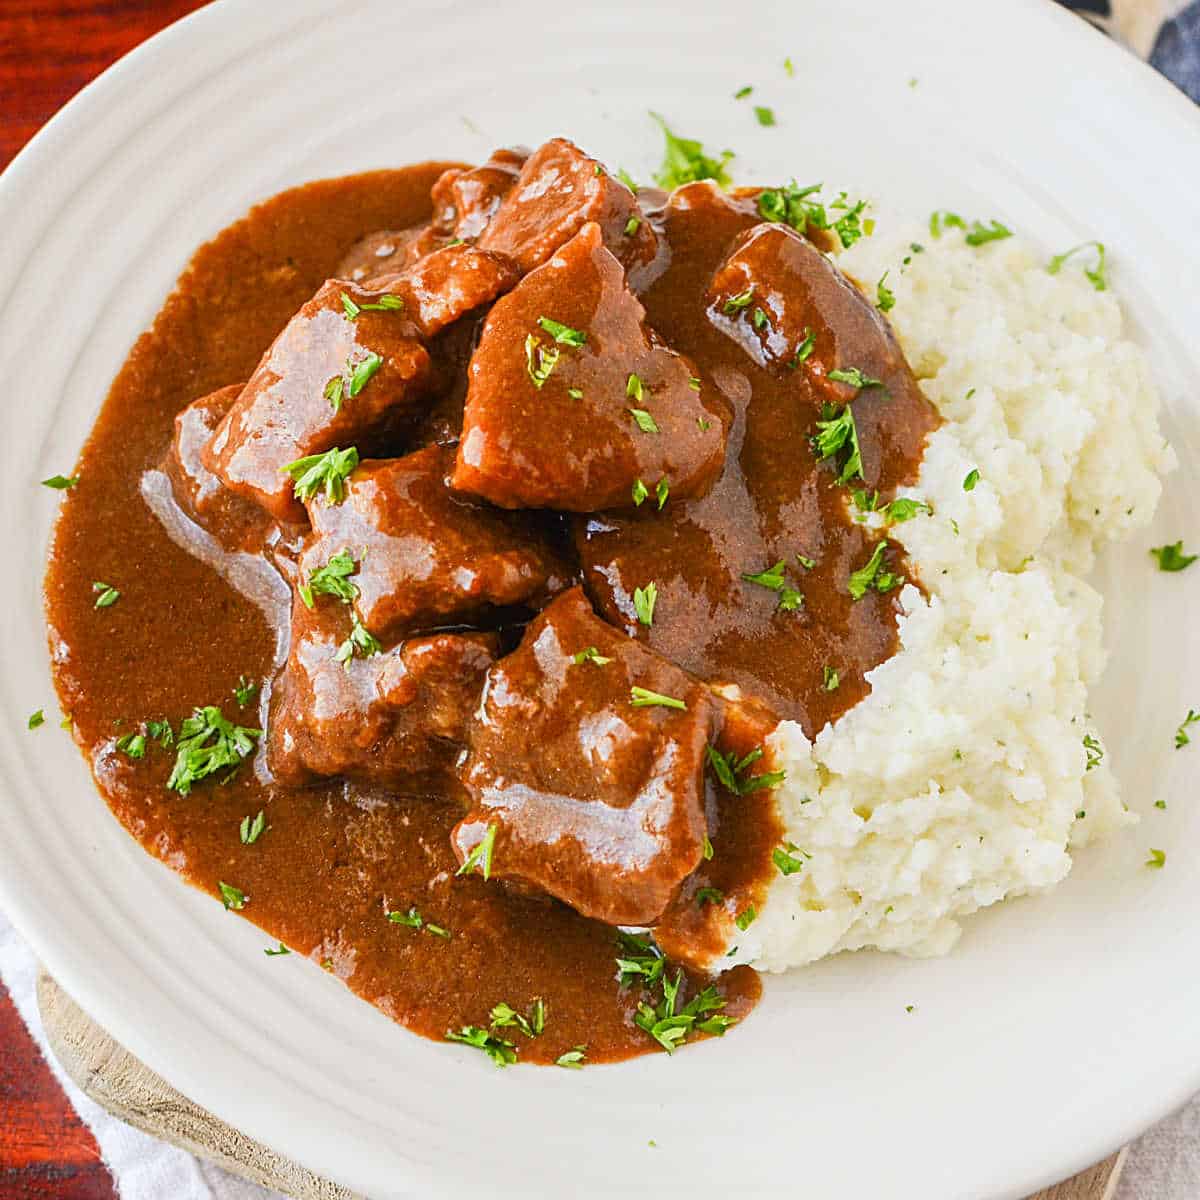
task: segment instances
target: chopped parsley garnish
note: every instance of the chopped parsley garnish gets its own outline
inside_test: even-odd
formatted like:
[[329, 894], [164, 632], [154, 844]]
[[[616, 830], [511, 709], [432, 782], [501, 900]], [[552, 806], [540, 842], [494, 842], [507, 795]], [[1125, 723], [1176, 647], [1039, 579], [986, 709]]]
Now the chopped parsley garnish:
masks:
[[1099, 765], [1104, 756], [1103, 746], [1094, 735], [1086, 734], [1082, 740], [1086, 755], [1086, 770], [1090, 770]]
[[654, 175], [655, 182], [662, 188], [670, 190], [687, 183], [710, 179], [725, 188], [731, 181], [725, 165], [735, 156], [730, 150], [723, 151], [719, 160], [706, 155], [701, 142], [680, 137], [673, 133], [659, 114], [651, 112], [651, 116], [657, 121], [663, 132], [665, 140], [664, 159], [659, 171]]
[[1065, 252], [1051, 258], [1046, 268], [1049, 274], [1057, 274], [1068, 260], [1076, 254], [1094, 247], [1097, 253], [1096, 267], [1092, 268], [1085, 268], [1084, 273], [1097, 292], [1107, 290], [1107, 282], [1105, 270], [1105, 246], [1101, 241], [1092, 240], [1077, 245]]
[[219, 880], [218, 886], [224, 907], [228, 910], [239, 910], [245, 907], [249, 897], [240, 889]]
[[[623, 168], [618, 168], [617, 177], [630, 191], [636, 193], [639, 189], [638, 185], [631, 175]], [[597, 172], [600, 173], [599, 166]]]
[[748, 96], [752, 93], [753, 89], [751, 85], [746, 85], [737, 90], [734, 94], [734, 99], [742, 99]]
[[641, 403], [644, 397], [644, 385], [640, 376], [635, 373], [631, 373], [628, 375], [625, 393], [626, 397]]
[[28, 719], [27, 726], [28, 730], [33, 730], [39, 727], [45, 723], [44, 709], [38, 709], [31, 714]]
[[962, 484], [963, 491], [970, 492], [975, 488], [980, 478], [980, 473], [978, 468], [972, 468], [964, 478]]
[[149, 738], [158, 742], [164, 749], [170, 747], [174, 742], [174, 733], [169, 721], [164, 720], [150, 720], [146, 722], [146, 733]]
[[826, 692], [836, 691], [840, 683], [839, 674], [837, 670], [826, 664], [823, 668], [823, 687]]
[[269, 957], [288, 955], [292, 952], [280, 941], [276, 949], [268, 948], [264, 948], [264, 954]]
[[883, 507], [882, 512], [890, 521], [897, 523], [905, 522], [913, 518], [920, 513], [932, 514], [932, 507], [927, 502], [906, 497], [898, 497]]
[[383, 360], [381, 356], [371, 351], [366, 357], [353, 364], [348, 392], [351, 398], [355, 397], [360, 393], [382, 364]]
[[1165, 851], [1160, 849], [1151, 848], [1147, 859], [1144, 865], [1152, 869], [1160, 869], [1165, 865], [1166, 857]]
[[1182, 540], [1175, 543], [1153, 548], [1149, 551], [1157, 560], [1159, 569], [1168, 572], [1177, 572], [1186, 568], [1196, 561], [1198, 555], [1189, 555], [1184, 553]]
[[239, 707], [244, 707], [251, 701], [258, 690], [259, 683], [247, 680], [244, 675], [240, 675], [238, 683], [233, 690], [234, 697]]
[[682, 980], [682, 971], [678, 971], [673, 982], [664, 976], [661, 981], [662, 999], [654, 1008], [643, 1001], [639, 1005], [633, 1021], [670, 1054], [685, 1041], [690, 1032], [697, 1031], [721, 1036], [736, 1020], [719, 1014], [726, 1002], [713, 986], [709, 986], [677, 1011], [677, 999]]
[[816, 423], [817, 432], [813, 439], [813, 445], [819, 462], [836, 456], [845, 448], [848, 452], [837, 479], [839, 485], [846, 484], [855, 477], [862, 478], [862, 461], [857, 429], [851, 408], [849, 403], [838, 413], [829, 405], [823, 407], [823, 418]]
[[647, 627], [651, 627], [657, 598], [657, 588], [655, 582], [649, 582], [645, 588], [636, 587], [633, 596], [635, 612], [639, 623]]
[[879, 574], [884, 555], [889, 543], [884, 539], [875, 545], [874, 551], [865, 565], [851, 574], [848, 583], [848, 590], [854, 600], [860, 600], [872, 587], [880, 591], [886, 591], [895, 585], [895, 577], [889, 574]]
[[489, 824], [482, 838], [472, 849], [455, 874], [461, 876], [476, 872], [481, 873], [485, 881], [490, 879], [496, 833], [498, 827], [493, 824]]
[[613, 661], [611, 657], [602, 656], [595, 646], [590, 646], [585, 649], [574, 654], [573, 660], [576, 665], [582, 665], [587, 662], [591, 662], [596, 666], [605, 666]]
[[[400, 297], [390, 294], [383, 294], [377, 302], [365, 303], [358, 306], [360, 311], [401, 311], [404, 307], [404, 300]], [[451, 245], [460, 243], [462, 239], [456, 239]]]
[[543, 999], [539, 997], [534, 1000], [528, 1017], [522, 1015], [505, 1002], [500, 1002], [493, 1007], [490, 1014], [491, 1027], [494, 1029], [515, 1027], [529, 1038], [540, 1036], [545, 1027], [545, 1005]]
[[760, 746], [739, 759], [733, 750], [723, 754], [711, 744], [706, 747], [706, 758], [721, 785], [735, 795], [747, 795], [761, 789], [775, 787], [786, 778], [786, 772], [781, 770], [751, 776], [745, 775], [749, 766], [763, 758], [764, 752]]
[[830, 370], [827, 374], [827, 378], [837, 382], [843, 382], [861, 390], [870, 387], [882, 386], [882, 381], [865, 375], [858, 367], [849, 367], [851, 368]]
[[714, 850], [711, 841], [705, 833], [702, 843], [702, 858], [706, 861], [711, 861], [714, 854]]
[[649, 494], [649, 492], [644, 482], [639, 478], [634, 481], [631, 490], [631, 497], [634, 505], [638, 507], [645, 501]]
[[418, 909], [413, 905], [405, 913], [397, 910], [387, 912], [387, 919], [390, 923], [399, 924], [410, 928], [423, 929], [424, 921]]
[[567, 390], [568, 396], [577, 400], [582, 399], [584, 395], [582, 389], [575, 387], [569, 387]]
[[929, 225], [930, 233], [935, 239], [940, 237], [943, 231], [952, 228], [963, 230], [966, 243], [973, 247], [1012, 236], [1012, 231], [998, 221], [992, 220], [986, 225], [977, 219], [969, 225], [959, 214], [946, 210], [938, 210], [931, 214]]
[[587, 336], [585, 332], [575, 329], [553, 319], [544, 316], [537, 319], [537, 324], [559, 344], [577, 348], [585, 344]]
[[617, 929], [617, 944], [622, 953], [616, 960], [619, 984], [624, 987], [638, 980], [643, 981], [644, 986], [651, 987], [662, 977], [665, 967], [665, 961], [657, 946], [652, 941]]
[[660, 432], [659, 428], [653, 416], [647, 411], [643, 409], [632, 408], [628, 410], [639, 429], [643, 432], [656, 434]]
[[810, 357], [815, 347], [815, 334], [806, 326], [804, 333], [804, 337], [792, 358], [786, 365], [789, 370], [795, 369]]
[[346, 481], [360, 461], [356, 447], [351, 446], [344, 450], [336, 447], [321, 454], [307, 456], [279, 468], [294, 480], [294, 493], [297, 500], [304, 501], [311, 498], [323, 489], [327, 504], [340, 503], [344, 498]]
[[120, 597], [120, 591], [111, 585], [101, 581], [93, 581], [92, 590], [97, 596], [94, 606], [98, 610], [114, 605]]
[[253, 845], [267, 829], [264, 810], [260, 810], [254, 817], [246, 816], [242, 819], [239, 830], [240, 842], [245, 845]]
[[697, 377], [689, 377], [689, 388], [694, 391], [699, 392], [701, 389], [701, 380]]
[[724, 900], [724, 893], [719, 889], [707, 886], [699, 888], [695, 894], [698, 907], [702, 907], [706, 904], [721, 904]]
[[814, 559], [798, 553], [796, 559], [800, 566], [806, 570], [811, 570], [817, 565]]
[[776, 125], [776, 120], [774, 112], [772, 108], [763, 106], [755, 106], [754, 111], [756, 119], [761, 126], [770, 127]]
[[805, 860], [812, 856], [793, 843], [788, 841], [781, 847], [776, 847], [772, 852], [772, 861], [781, 874], [786, 878], [803, 870]]
[[765, 311], [759, 307], [755, 307], [752, 316], [752, 323], [755, 329], [761, 331], [770, 327], [770, 319]]
[[789, 587], [785, 587], [781, 590], [778, 605], [778, 609], [782, 611], [796, 611], [803, 607], [804, 597], [802, 593], [795, 589]]
[[356, 319], [361, 310], [359, 306], [345, 291], [340, 291], [340, 297], [344, 313], [347, 319], [352, 321]]
[[350, 634], [340, 645], [335, 656], [337, 662], [341, 662], [346, 670], [350, 669], [351, 662], [356, 656], [366, 658], [379, 654], [382, 649], [381, 643], [355, 616]]
[[1165, 801], [1161, 799], [1154, 801], [1155, 807], [1161, 810], [1165, 810], [1167, 806]]
[[632, 686], [630, 696], [632, 707], [663, 707], [680, 710], [686, 710], [686, 703], [681, 700], [637, 686]]
[[757, 915], [756, 907], [752, 904], [738, 914], [734, 921], [735, 926], [744, 933], [756, 919]]
[[664, 477], [658, 481], [655, 490], [655, 494], [657, 501], [659, 512], [663, 509], [668, 499], [670, 490], [669, 481]]
[[134, 733], [125, 735], [117, 740], [115, 744], [116, 750], [135, 760], [144, 759], [146, 748], [146, 736], [142, 733]]
[[314, 608], [314, 595], [331, 595], [349, 604], [358, 596], [358, 588], [350, 578], [357, 567], [356, 560], [344, 549], [331, 557], [325, 565], [311, 572], [307, 581], [300, 584], [297, 590], [308, 609]]
[[444, 1036], [448, 1040], [472, 1046], [484, 1052], [498, 1068], [517, 1063], [517, 1050], [513, 1043], [498, 1037], [482, 1027], [463, 1026], [458, 1032], [448, 1030]]
[[785, 560], [779, 560], [777, 563], [761, 572], [755, 573], [742, 573], [742, 579], [766, 588], [777, 591], [784, 587], [784, 574]]
[[707, 432], [711, 427], [711, 423], [705, 418], [701, 417], [696, 419], [698, 428], [701, 432]]
[[886, 286], [886, 279], [889, 272], [885, 271], [878, 281], [876, 289], [877, 293], [877, 308], [882, 312], [888, 312], [894, 307], [895, 301], [894, 293]]
[[451, 940], [452, 935], [451, 932], [443, 927], [427, 921], [425, 925], [426, 931], [445, 940]]
[[724, 302], [722, 311], [728, 316], [749, 306], [752, 301], [755, 289], [751, 286], [743, 292], [731, 297]]
[[43, 486], [56, 490], [63, 490], [72, 488], [77, 485], [80, 480], [80, 476], [67, 477], [60, 474], [57, 474], [41, 481]]
[[965, 240], [968, 245], [975, 246], [981, 245], [992, 241], [1001, 240], [1012, 236], [1012, 231], [998, 221], [993, 219], [986, 227], [982, 222], [977, 220], [973, 222], [971, 229], [965, 236]]
[[631, 216], [627, 221], [623, 229], [624, 236], [631, 236], [635, 234], [641, 223], [640, 219], [635, 216]]
[[246, 757], [253, 753], [256, 741], [262, 736], [262, 730], [237, 726], [227, 720], [216, 705], [194, 709], [193, 714], [181, 723], [178, 736], [176, 760], [166, 786], [184, 796], [189, 794], [194, 784], [217, 773], [228, 771], [230, 776]]
[[863, 236], [872, 233], [873, 221], [861, 217], [867, 206], [866, 200], [851, 204], [844, 191], [827, 206], [817, 196], [822, 184], [800, 187], [793, 181], [788, 187], [762, 190], [758, 198], [758, 211], [764, 220], [788, 225], [803, 234], [810, 228], [834, 231], [844, 248], [848, 248]]
[[581, 1069], [585, 1062], [586, 1052], [586, 1044], [574, 1047], [560, 1055], [555, 1061], [555, 1065], [565, 1068], [574, 1069]]
[[344, 377], [340, 374], [332, 377], [328, 380], [323, 391], [323, 397], [329, 401], [334, 412], [340, 413], [344, 387]]
[[1200, 720], [1200, 714], [1190, 709], [1183, 721], [1179, 726], [1175, 734], [1175, 748], [1178, 749], [1190, 744], [1190, 737], [1187, 732], [1188, 727]]
[[560, 351], [552, 346], [548, 347], [542, 345], [541, 341], [535, 334], [529, 334], [525, 341], [526, 366], [529, 377], [536, 388], [540, 390], [554, 369], [560, 357]]

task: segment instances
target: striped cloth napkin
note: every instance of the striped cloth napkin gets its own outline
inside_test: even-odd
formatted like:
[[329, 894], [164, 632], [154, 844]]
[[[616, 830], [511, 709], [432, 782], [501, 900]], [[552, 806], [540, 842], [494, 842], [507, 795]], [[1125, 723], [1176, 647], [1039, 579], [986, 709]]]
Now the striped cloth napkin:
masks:
[[[280, 1195], [247, 1183], [118, 1121], [81, 1093], [57, 1068], [42, 1034], [34, 992], [38, 964], [0, 912], [0, 978], [82, 1119], [90, 1126], [123, 1200], [269, 1200]], [[1058, 0], [1087, 18], [1166, 75], [1200, 104], [1200, 0]], [[1133, 1146], [1114, 1200], [1197, 1200], [1200, 1196], [1200, 1098], [1151, 1131]]]

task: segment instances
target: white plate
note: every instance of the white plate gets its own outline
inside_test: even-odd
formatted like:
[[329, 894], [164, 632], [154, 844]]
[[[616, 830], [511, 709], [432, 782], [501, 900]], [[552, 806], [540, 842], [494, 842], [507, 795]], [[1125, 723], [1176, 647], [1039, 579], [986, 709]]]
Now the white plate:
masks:
[[[0, 180], [0, 374], [10, 415], [0, 447], [0, 549], [9, 583], [0, 615], [0, 902], [67, 990], [133, 1052], [199, 1103], [304, 1164], [373, 1196], [688, 1192], [836, 1197], [1015, 1197], [1101, 1157], [1200, 1088], [1200, 874], [1191, 868], [1200, 826], [1192, 781], [1200, 745], [1174, 752], [1171, 731], [1200, 694], [1199, 570], [1175, 577], [1153, 571], [1145, 547], [1182, 536], [1198, 542], [1197, 501], [1200, 118], [1170, 86], [1048, 1], [758, 4], [708, 0], [677, 6], [609, 0], [603, 6], [227, 0], [169, 29], [94, 83], [46, 128]], [[493, 145], [563, 134], [645, 179], [660, 154], [650, 108], [713, 148], [734, 147], [741, 181], [799, 178], [870, 189], [919, 214], [939, 206], [1003, 220], [1056, 249], [1099, 235], [1110, 245], [1114, 280], [1159, 368], [1181, 462], [1152, 534], [1103, 563], [1113, 661], [1095, 708], [1141, 829], [1080, 859], [1072, 877], [1052, 896], [1004, 906], [972, 921], [958, 951], [940, 962], [849, 955], [767, 985], [762, 1009], [730, 1036], [677, 1054], [577, 1072], [493, 1069], [481, 1056], [409, 1036], [302, 959], [264, 959], [265, 936], [190, 889], [141, 851], [109, 815], [65, 733], [24, 729], [29, 711], [52, 702], [39, 596], [45, 541], [57, 499], [36, 480], [70, 466], [114, 374], [194, 248], [257, 200], [302, 180], [428, 158], [482, 158]], [[780, 120], [767, 130], [731, 94], [747, 83]], [[1168, 850], [1165, 871], [1141, 869], [1149, 845]]]

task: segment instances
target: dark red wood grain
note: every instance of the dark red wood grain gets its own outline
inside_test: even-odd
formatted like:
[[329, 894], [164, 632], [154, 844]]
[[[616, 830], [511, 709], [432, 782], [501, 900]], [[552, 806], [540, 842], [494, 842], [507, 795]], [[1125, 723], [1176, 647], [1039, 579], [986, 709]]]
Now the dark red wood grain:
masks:
[[[81, 88], [129, 50], [176, 19], [201, 6], [201, 0], [0, 0], [0, 169], [4, 168], [42, 125]], [[116, 1200], [116, 1191], [90, 1131], [79, 1119], [30, 1037], [4, 988], [0, 985], [0, 1200]]]

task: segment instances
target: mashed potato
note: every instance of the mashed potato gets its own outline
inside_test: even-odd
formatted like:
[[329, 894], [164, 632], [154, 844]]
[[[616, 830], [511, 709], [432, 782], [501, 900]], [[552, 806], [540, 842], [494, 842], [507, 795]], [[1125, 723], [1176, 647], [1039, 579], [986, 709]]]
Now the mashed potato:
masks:
[[[872, 694], [810, 742], [796, 723], [786, 722], [773, 734], [773, 749], [788, 778], [775, 794], [790, 839], [806, 856], [803, 870], [774, 880], [762, 913], [744, 933], [729, 927], [730, 960], [777, 972], [843, 950], [872, 947], [920, 955], [943, 953], [956, 942], [961, 917], [1007, 897], [1047, 889], [1069, 873], [1072, 848], [1131, 823], [1087, 712], [1087, 690], [1104, 667], [1100, 595], [1083, 580], [1098, 546], [1150, 521], [1174, 456], [1156, 426], [1159, 401], [1141, 350], [1122, 338], [1121, 310], [1111, 291], [1097, 292], [1077, 265], [1049, 275], [1043, 256], [1017, 237], [971, 248], [956, 229], [934, 240], [925, 229], [875, 233], [840, 258], [841, 267], [872, 286], [886, 269], [896, 303], [889, 316], [923, 388], [946, 422], [930, 439], [913, 495], [934, 510], [887, 530], [904, 547], [925, 588], [903, 588], [899, 652], [869, 675]], [[968, 491], [963, 480], [977, 469], [979, 481]], [[882, 527], [879, 513], [862, 518]]]

